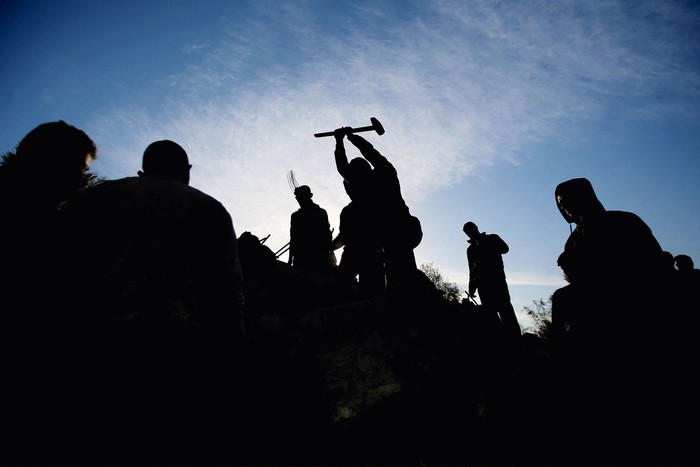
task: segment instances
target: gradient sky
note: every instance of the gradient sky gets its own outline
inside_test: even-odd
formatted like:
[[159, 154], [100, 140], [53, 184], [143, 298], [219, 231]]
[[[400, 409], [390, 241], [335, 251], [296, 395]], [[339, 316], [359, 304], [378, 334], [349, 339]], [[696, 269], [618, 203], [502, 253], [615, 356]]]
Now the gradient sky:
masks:
[[[537, 1], [225, 0], [17, 1], [0, 1], [0, 150], [10, 150], [37, 124], [62, 119], [86, 131], [99, 147], [92, 170], [109, 180], [137, 174], [145, 146], [159, 139], [173, 139], [188, 151], [192, 164], [191, 185], [219, 199], [231, 213], [237, 233], [251, 231], [275, 252], [289, 241], [289, 217], [298, 207], [286, 180], [291, 169], [299, 183], [309, 185], [337, 232], [339, 212], [348, 201], [333, 161], [334, 138], [314, 138], [312, 134], [345, 126], [367, 126], [371, 116], [382, 121], [386, 134], [362, 133], [397, 168], [407, 204], [422, 222], [425, 237], [415, 253], [419, 264], [431, 264], [464, 291], [468, 280], [464, 221], [473, 220], [482, 231], [499, 234], [511, 247], [503, 259], [516, 312], [565, 284], [556, 261], [570, 230], [556, 208], [553, 191], [558, 183], [576, 177], [588, 177], [606, 208], [635, 212], [646, 221], [665, 250], [690, 255], [700, 266], [700, 3], [696, 1]], [[347, 144], [349, 158], [360, 154]], [[624, 264], [609, 264], [624, 274]]]

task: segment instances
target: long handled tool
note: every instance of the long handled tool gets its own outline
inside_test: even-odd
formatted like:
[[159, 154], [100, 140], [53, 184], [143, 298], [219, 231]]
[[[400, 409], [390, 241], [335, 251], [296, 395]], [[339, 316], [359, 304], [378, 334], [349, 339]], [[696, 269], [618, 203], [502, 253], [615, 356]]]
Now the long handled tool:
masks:
[[476, 298], [467, 291], [464, 292], [467, 292], [467, 297], [469, 301], [473, 302], [473, 304], [478, 306], [479, 304], [476, 300]]
[[[350, 131], [353, 133], [369, 131], [376, 131], [378, 135], [384, 135], [385, 131], [382, 125], [374, 116], [370, 118], [371, 125], [363, 127], [353, 128]], [[314, 133], [314, 137], [322, 137], [333, 136], [335, 132], [332, 131], [328, 132]]]
[[283, 254], [288, 251], [290, 246], [290, 242], [289, 242], [286, 244], [274, 253], [275, 254], [275, 258], [278, 258]]

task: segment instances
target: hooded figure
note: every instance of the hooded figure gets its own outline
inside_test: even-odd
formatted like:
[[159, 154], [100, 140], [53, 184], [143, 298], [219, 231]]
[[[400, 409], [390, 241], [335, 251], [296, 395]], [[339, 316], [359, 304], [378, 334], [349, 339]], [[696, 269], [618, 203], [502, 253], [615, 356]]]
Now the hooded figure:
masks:
[[616, 210], [607, 210], [598, 199], [589, 180], [581, 177], [560, 183], [555, 190], [555, 202], [565, 221], [576, 226], [570, 234], [558, 262], [571, 284], [556, 291], [552, 297], [552, 323], [567, 322], [566, 336], [558, 336], [557, 353], [568, 382], [561, 392], [561, 402], [567, 406], [562, 411], [573, 434], [579, 428], [603, 420], [599, 442], [622, 431], [648, 436], [661, 419], [648, 402], [664, 393], [661, 386], [668, 383], [667, 373], [659, 363], [663, 345], [659, 345], [659, 339], [665, 339], [664, 318], [658, 319], [662, 309], [663, 285], [662, 249], [648, 225], [634, 213]]
[[589, 288], [589, 293], [604, 291], [608, 292], [621, 286], [633, 290], [658, 278], [662, 259], [662, 248], [649, 227], [640, 217], [631, 212], [606, 210], [597, 197], [589, 180], [584, 178], [575, 178], [559, 184], [555, 190], [555, 198], [558, 209], [567, 223], [576, 225], [566, 242], [560, 261], [566, 263], [571, 275]]
[[578, 223], [583, 219], [587, 217], [595, 217], [604, 213], [605, 209], [597, 197], [589, 180], [585, 178], [576, 178], [559, 184], [556, 188], [555, 195], [557, 206], [567, 223]]
[[659, 243], [646, 223], [634, 213], [616, 210], [606, 210], [597, 197], [589, 180], [584, 178], [576, 178], [560, 183], [555, 190], [556, 205], [566, 221], [576, 226], [570, 234], [558, 259], [559, 265], [566, 265], [566, 274], [576, 292], [578, 305], [585, 311], [572, 318], [575, 322], [571, 331], [576, 333], [577, 338], [598, 339], [604, 337], [606, 342], [619, 341], [621, 336], [637, 332], [653, 311], [655, 299], [649, 292], [663, 285], [662, 272], [663, 251]]

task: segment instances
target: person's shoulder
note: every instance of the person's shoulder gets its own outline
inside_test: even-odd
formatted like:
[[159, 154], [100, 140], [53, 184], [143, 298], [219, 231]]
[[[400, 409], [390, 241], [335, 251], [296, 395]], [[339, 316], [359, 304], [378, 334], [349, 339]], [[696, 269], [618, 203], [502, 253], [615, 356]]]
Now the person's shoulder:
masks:
[[483, 237], [489, 241], [494, 242], [499, 242], [499, 243], [503, 242], [503, 240], [501, 236], [495, 233], [485, 233], [484, 232]]
[[613, 222], [619, 227], [632, 227], [646, 230], [650, 230], [648, 224], [637, 214], [629, 211], [619, 210], [608, 210], [606, 213], [606, 218], [608, 222]]
[[127, 177], [113, 179], [106, 179], [92, 185], [83, 191], [87, 193], [98, 191], [102, 191], [107, 190], [140, 182], [143, 178], [136, 176], [131, 176]]
[[133, 191], [133, 184], [137, 182], [138, 177], [124, 177], [126, 178], [103, 180], [82, 190], [70, 199], [68, 204], [73, 209], [81, 208], [90, 209], [95, 205], [99, 205], [121, 203], [128, 197], [127, 193]]
[[203, 199], [208, 201], [209, 202], [218, 204], [223, 205], [221, 201], [217, 198], [210, 194], [199, 189], [189, 186], [187, 187], [194, 192]]
[[605, 210], [605, 216], [609, 218], [616, 219], [624, 219], [638, 221], [642, 221], [641, 217], [635, 213], [630, 211], [620, 210]]
[[220, 200], [216, 198], [212, 195], [205, 192], [199, 189], [188, 185], [184, 185], [188, 192], [191, 196], [197, 203], [228, 214], [228, 211], [224, 205]]
[[124, 178], [103, 180], [88, 187], [80, 191], [78, 197], [83, 198], [91, 198], [100, 196], [104, 196], [108, 193], [125, 189], [136, 181], [139, 177], [126, 177]]

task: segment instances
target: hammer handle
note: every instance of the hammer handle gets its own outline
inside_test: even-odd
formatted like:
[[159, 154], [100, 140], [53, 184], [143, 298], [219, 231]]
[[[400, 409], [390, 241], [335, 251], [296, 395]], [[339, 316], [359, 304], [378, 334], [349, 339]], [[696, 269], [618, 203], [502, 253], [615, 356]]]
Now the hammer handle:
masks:
[[[351, 129], [351, 132], [354, 133], [367, 131], [371, 131], [375, 130], [375, 126], [366, 126], [364, 127], [360, 127]], [[332, 131], [331, 132], [327, 132], [317, 133], [313, 135], [316, 137], [322, 137], [333, 136], [334, 132]]]

